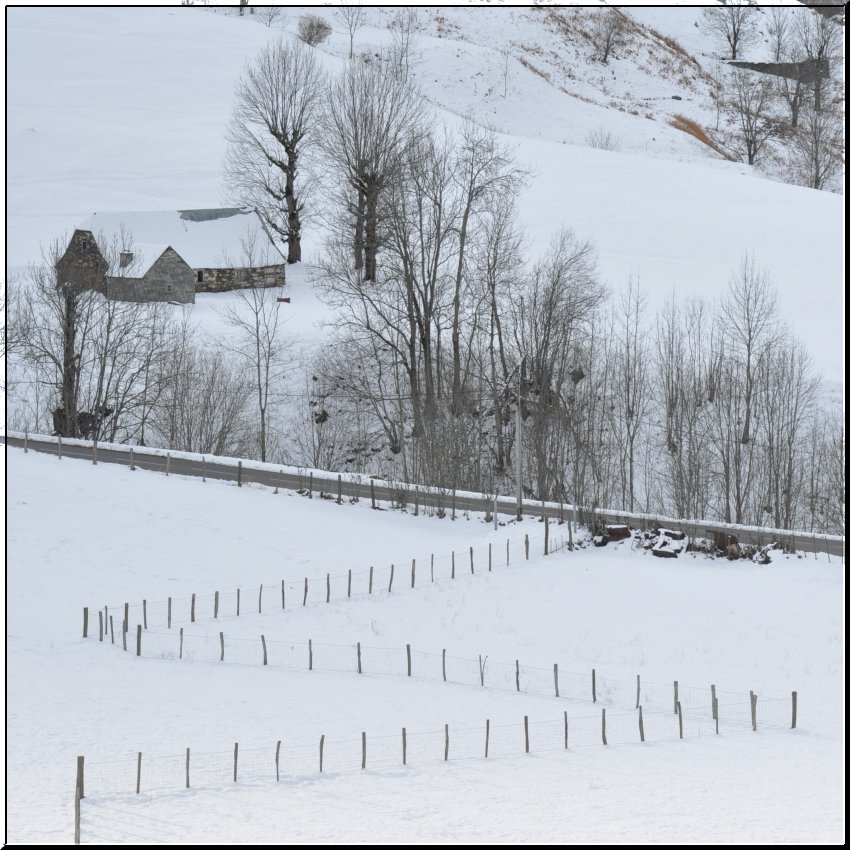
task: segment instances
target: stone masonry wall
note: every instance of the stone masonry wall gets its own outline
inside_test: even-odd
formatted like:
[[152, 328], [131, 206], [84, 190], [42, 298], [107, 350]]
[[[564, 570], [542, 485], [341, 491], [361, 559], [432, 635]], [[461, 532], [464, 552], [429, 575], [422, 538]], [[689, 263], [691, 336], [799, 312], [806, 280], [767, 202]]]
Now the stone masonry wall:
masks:
[[[285, 266], [281, 264], [269, 266], [245, 268], [212, 268], [196, 269], [195, 282], [195, 292], [220, 292], [243, 288], [259, 288], [276, 286], [285, 284]], [[197, 281], [197, 272], [201, 272], [203, 276], [203, 281]]]
[[107, 277], [107, 297], [112, 300], [118, 300], [140, 302], [152, 302], [156, 301], [186, 303], [195, 303], [195, 273], [173, 249], [169, 247], [142, 278]]

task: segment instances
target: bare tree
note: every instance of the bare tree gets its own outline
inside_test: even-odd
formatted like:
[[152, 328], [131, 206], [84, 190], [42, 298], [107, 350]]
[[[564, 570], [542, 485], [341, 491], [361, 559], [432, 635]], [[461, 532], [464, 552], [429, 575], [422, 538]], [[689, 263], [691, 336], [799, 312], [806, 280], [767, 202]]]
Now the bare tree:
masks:
[[757, 32], [756, 25], [756, 18], [757, 10], [742, 0], [728, 0], [727, 5], [703, 9], [703, 22], [706, 29], [721, 45], [727, 45], [731, 51], [731, 59], [735, 61], [750, 42], [755, 38]]
[[395, 65], [399, 74], [406, 78], [409, 75], [416, 51], [417, 35], [420, 25], [416, 8], [406, 7], [398, 11], [390, 21], [388, 27], [391, 34], [391, 43], [389, 54], [390, 59]]
[[422, 120], [423, 102], [418, 92], [386, 62], [360, 60], [350, 62], [329, 88], [323, 120], [321, 140], [330, 168], [342, 177], [343, 185], [337, 196], [349, 226], [353, 225], [352, 244], [355, 270], [361, 271], [365, 280], [374, 281], [377, 277], [377, 256], [383, 239], [380, 228], [381, 204], [385, 191], [397, 177], [405, 152], [417, 134], [415, 129]]
[[499, 51], [502, 62], [503, 93], [503, 97], [507, 97], [507, 91], [511, 53], [509, 47], [505, 46]]
[[310, 46], [314, 46], [325, 41], [330, 36], [332, 29], [325, 19], [320, 16], [312, 14], [308, 14], [300, 17], [298, 23], [298, 36], [301, 41]]
[[[227, 324], [237, 331], [237, 339], [231, 350], [247, 367], [250, 374], [256, 402], [257, 418], [257, 442], [261, 461], [266, 462], [268, 453], [269, 413], [271, 401], [277, 389], [284, 367], [284, 358], [287, 348], [283, 336], [284, 323], [279, 310], [280, 306], [273, 289], [234, 289], [236, 303], [226, 307], [222, 314]], [[264, 263], [264, 258], [256, 256], [256, 249], [253, 243], [246, 241], [243, 245], [242, 263], [250, 267]]]
[[787, 7], [772, 7], [767, 10], [767, 30], [772, 61], [779, 63], [786, 60], [793, 36], [792, 10]]
[[256, 16], [270, 29], [279, 19], [281, 27], [285, 26], [286, 22], [285, 10], [281, 7], [277, 6], [260, 6]]
[[732, 73], [730, 106], [732, 111], [732, 119], [736, 128], [736, 137], [735, 144], [741, 157], [750, 165], [757, 164], [766, 153], [768, 144], [778, 134], [779, 128], [771, 112], [772, 84], [765, 76], [736, 68]]
[[289, 263], [300, 262], [303, 210], [304, 206], [303, 183], [298, 177], [303, 150], [312, 137], [324, 82], [322, 72], [314, 52], [299, 44], [281, 40], [265, 47], [243, 73], [236, 90], [236, 105], [227, 136], [229, 145], [226, 163], [226, 180], [237, 203], [257, 209], [266, 225], [287, 243], [287, 259]]
[[353, 47], [354, 37], [357, 31], [363, 24], [365, 16], [365, 12], [364, 8], [359, 0], [344, 0], [341, 5], [337, 8], [337, 12], [349, 34], [349, 59], [353, 59]]
[[835, 113], [827, 110], [817, 111], [812, 107], [803, 110], [799, 125], [791, 141], [793, 173], [797, 180], [804, 185], [814, 189], [828, 189], [843, 171], [845, 149], [842, 117]]
[[589, 29], [590, 38], [595, 50], [595, 55], [602, 63], [607, 63], [611, 52], [623, 44], [626, 35], [625, 16], [621, 10], [613, 8], [587, 10], [590, 16]]
[[813, 66], [812, 83], [814, 111], [821, 111], [829, 82], [832, 65], [843, 60], [843, 28], [833, 20], [815, 12], [803, 12], [795, 17], [794, 35], [803, 58], [809, 60]]

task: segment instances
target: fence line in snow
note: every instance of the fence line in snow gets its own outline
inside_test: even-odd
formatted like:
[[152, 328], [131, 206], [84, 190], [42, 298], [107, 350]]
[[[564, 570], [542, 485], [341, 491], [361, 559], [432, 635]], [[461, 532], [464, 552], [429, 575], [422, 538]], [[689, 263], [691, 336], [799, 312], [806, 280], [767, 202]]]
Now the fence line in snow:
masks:
[[518, 539], [491, 542], [485, 545], [466, 547], [419, 561], [415, 558], [386, 567], [363, 569], [289, 580], [274, 580], [247, 588], [168, 598], [84, 609], [84, 631], [86, 618], [96, 610], [107, 627], [111, 611], [120, 613], [122, 625], [127, 628], [131, 617], [141, 622], [144, 630], [161, 626], [168, 628], [184, 623], [202, 622], [252, 614], [265, 613], [385, 594], [395, 594], [427, 584], [456, 580], [526, 563], [532, 558], [532, 545], [539, 546], [541, 554], [550, 555], [570, 549], [570, 536], [545, 518], [540, 534], [525, 534]]

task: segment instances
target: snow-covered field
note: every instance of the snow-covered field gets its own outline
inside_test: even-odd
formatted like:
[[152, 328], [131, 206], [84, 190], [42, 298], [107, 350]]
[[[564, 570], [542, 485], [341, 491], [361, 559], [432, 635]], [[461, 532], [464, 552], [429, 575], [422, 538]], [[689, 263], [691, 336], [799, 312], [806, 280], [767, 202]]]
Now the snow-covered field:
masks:
[[[675, 110], [710, 121], [704, 84], [695, 78], [687, 89], [652, 75], [645, 48], [611, 62], [611, 80], [600, 79], [601, 66], [557, 38], [542, 14], [528, 9], [434, 10], [425, 13], [413, 72], [439, 117], [451, 124], [466, 112], [498, 128], [534, 175], [520, 206], [531, 257], [543, 251], [552, 233], [564, 225], [597, 242], [602, 276], [615, 290], [635, 275], [658, 307], [666, 298], [719, 294], [746, 251], [768, 270], [781, 295], [783, 311], [829, 379], [841, 379], [843, 317], [842, 198], [769, 180], [743, 164], [727, 162], [666, 122]], [[214, 207], [227, 203], [221, 173], [234, 82], [245, 62], [269, 39], [293, 36], [298, 12], [290, 13], [285, 30], [264, 28], [256, 18], [194, 7], [162, 9], [13, 9], [9, 11], [7, 134], [8, 175], [7, 268], [12, 275], [39, 257], [39, 244], [66, 233], [96, 210]], [[309, 347], [328, 339], [320, 324], [329, 314], [310, 289], [306, 268], [290, 269], [289, 332]], [[700, 45], [693, 9], [643, 11], [636, 17], [660, 31], [668, 30], [694, 51]], [[217, 308], [223, 296], [201, 295], [194, 311], [214, 340], [226, 332]], [[388, 11], [376, 10], [355, 39], [359, 50], [386, 43]], [[338, 27], [319, 53], [329, 72], [337, 71], [347, 55], [347, 35]], [[651, 117], [605, 106], [608, 89], [613, 97], [643, 102], [651, 90], [662, 91]], [[587, 148], [586, 135], [599, 127], [621, 138], [622, 152]], [[549, 81], [514, 58], [503, 97], [501, 46], [516, 56], [549, 68]], [[308, 264], [321, 248], [321, 233], [315, 220], [306, 226], [304, 248]]]
[[[88, 798], [83, 801], [83, 841], [106, 843], [431, 842], [624, 842], [833, 843], [843, 841], [842, 715], [843, 646], [842, 607], [843, 565], [820, 558], [781, 559], [767, 566], [690, 558], [670, 562], [631, 552], [626, 546], [540, 557], [540, 526], [494, 528], [475, 516], [452, 521], [346, 505], [261, 489], [172, 477], [8, 450], [8, 841], [64, 843], [71, 838], [74, 756], [84, 753], [90, 764]], [[82, 606], [136, 602], [243, 588], [252, 605], [259, 582], [308, 576], [321, 587], [325, 575], [442, 555], [531, 533], [531, 558], [509, 567], [402, 592], [234, 617], [184, 624], [188, 635], [267, 636], [268, 640], [403, 650], [406, 642], [418, 650], [527, 663], [633, 681], [664, 682], [787, 698], [793, 688], [800, 692], [799, 729], [744, 732], [739, 728], [700, 738], [602, 746], [419, 766], [282, 777], [280, 784], [245, 776], [239, 784], [132, 794], [134, 755], [180, 757], [188, 746], [196, 753], [220, 753], [225, 770], [235, 740], [242, 752], [286, 742], [357, 741], [364, 730], [371, 736], [475, 727], [487, 717], [495, 725], [558, 720], [566, 706], [578, 718], [598, 712], [591, 703], [393, 676], [364, 675], [132, 657], [106, 644], [80, 637]], [[98, 794], [97, 782], [115, 761], [114, 772], [130, 777], [130, 794]]]

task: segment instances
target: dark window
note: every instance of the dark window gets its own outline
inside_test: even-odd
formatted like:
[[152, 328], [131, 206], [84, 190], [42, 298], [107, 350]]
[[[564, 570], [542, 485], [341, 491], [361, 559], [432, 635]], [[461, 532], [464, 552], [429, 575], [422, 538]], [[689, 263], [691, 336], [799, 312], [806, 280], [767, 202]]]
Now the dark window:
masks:
[[167, 284], [166, 285], [166, 291], [169, 293], [173, 292], [173, 284], [169, 283]]
[[203, 270], [199, 270], [197, 273], [197, 282], [199, 283], [203, 283]]

